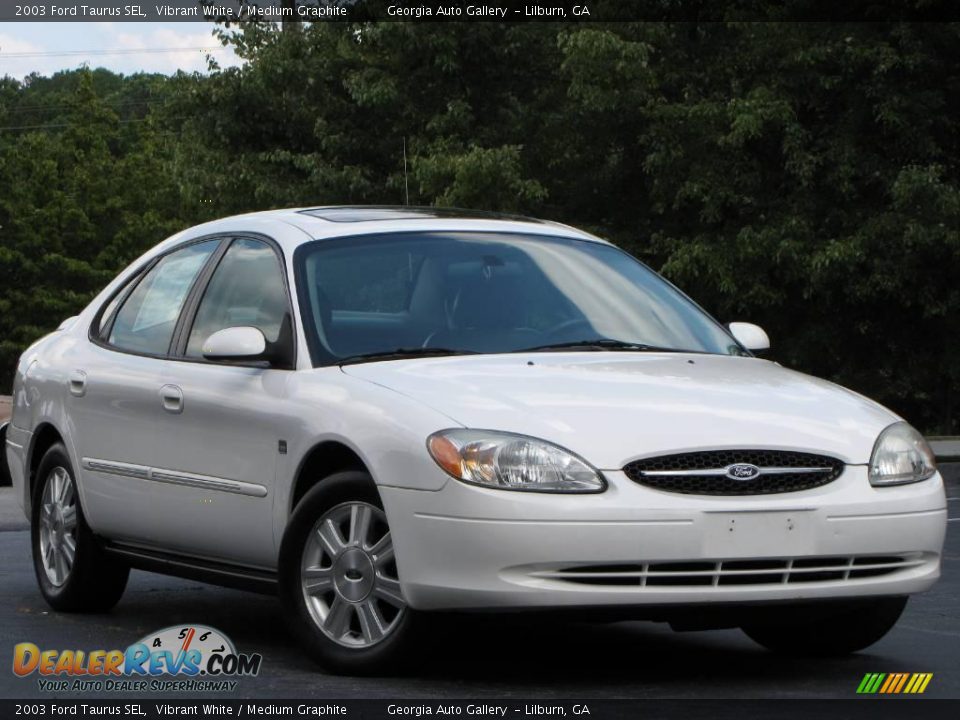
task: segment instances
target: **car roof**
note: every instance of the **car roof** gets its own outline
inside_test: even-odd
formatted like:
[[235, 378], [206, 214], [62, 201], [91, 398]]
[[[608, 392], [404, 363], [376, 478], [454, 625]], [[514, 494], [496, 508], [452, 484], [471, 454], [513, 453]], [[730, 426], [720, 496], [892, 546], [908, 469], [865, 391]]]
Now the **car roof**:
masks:
[[497, 232], [566, 237], [605, 243], [605, 241], [586, 232], [560, 223], [504, 213], [448, 208], [405, 206], [350, 205], [346, 206], [317, 206], [264, 211], [228, 217], [196, 226], [178, 234], [161, 245], [166, 247], [184, 240], [214, 234], [258, 231], [271, 236], [270, 228], [279, 224], [299, 229], [301, 233], [277, 233], [276, 240], [286, 249], [291, 250], [305, 242], [351, 236], [403, 232]]
[[428, 206], [380, 206], [376, 205], [360, 206], [324, 206], [298, 210], [299, 214], [313, 217], [332, 222], [361, 222], [379, 220], [403, 220], [433, 218], [445, 218], [503, 220], [540, 223], [544, 221], [519, 215], [499, 212]]

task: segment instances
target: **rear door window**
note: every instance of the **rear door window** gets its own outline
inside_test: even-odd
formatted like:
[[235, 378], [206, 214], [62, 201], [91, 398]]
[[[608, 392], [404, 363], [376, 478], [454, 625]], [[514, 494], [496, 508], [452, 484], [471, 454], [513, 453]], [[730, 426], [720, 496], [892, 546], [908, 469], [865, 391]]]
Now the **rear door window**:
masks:
[[176, 324], [186, 298], [198, 274], [221, 241], [217, 239], [193, 244], [162, 257], [144, 276], [127, 298], [117, 313], [107, 341], [118, 349], [149, 355], [163, 355], [167, 354]]

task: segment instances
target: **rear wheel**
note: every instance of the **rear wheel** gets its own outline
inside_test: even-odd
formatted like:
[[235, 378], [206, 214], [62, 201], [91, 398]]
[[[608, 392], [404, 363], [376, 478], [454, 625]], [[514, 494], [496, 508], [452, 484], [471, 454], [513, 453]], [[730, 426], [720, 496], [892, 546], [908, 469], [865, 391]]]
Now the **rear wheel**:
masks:
[[129, 569], [103, 552], [85, 520], [71, 463], [64, 446], [58, 442], [45, 453], [38, 468], [38, 480], [32, 501], [31, 537], [35, 572], [43, 598], [56, 610], [68, 612], [103, 612], [113, 607], [123, 594], [128, 579]]
[[295, 633], [310, 654], [323, 666], [335, 672], [362, 674], [378, 672], [395, 665], [410, 648], [419, 618], [407, 605], [401, 591], [390, 529], [372, 478], [364, 472], [343, 472], [325, 479], [307, 493], [297, 506], [283, 539], [280, 558], [281, 596]]
[[907, 602], [907, 597], [886, 597], [846, 603], [839, 607], [813, 606], [799, 610], [780, 620], [770, 620], [755, 624], [743, 624], [742, 629], [754, 641], [775, 652], [794, 655], [817, 656], [832, 656], [848, 654], [861, 650], [877, 642], [889, 632], [898, 620]]

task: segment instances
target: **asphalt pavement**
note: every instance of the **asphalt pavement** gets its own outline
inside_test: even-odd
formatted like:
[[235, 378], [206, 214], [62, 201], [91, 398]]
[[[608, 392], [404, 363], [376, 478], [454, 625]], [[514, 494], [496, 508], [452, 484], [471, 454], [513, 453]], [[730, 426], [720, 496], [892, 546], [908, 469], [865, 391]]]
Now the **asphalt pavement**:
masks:
[[[259, 698], [536, 699], [587, 700], [605, 698], [851, 698], [866, 672], [934, 672], [924, 697], [960, 699], [960, 485], [948, 485], [950, 516], [942, 579], [931, 591], [912, 599], [898, 625], [886, 638], [862, 653], [841, 659], [792, 659], [770, 654], [735, 630], [677, 633], [660, 624], [632, 622], [601, 624], [488, 615], [466, 621], [438, 623], [431, 649], [397, 675], [372, 679], [326, 675], [304, 656], [286, 629], [276, 599], [142, 572], [133, 572], [126, 594], [111, 614], [70, 615], [51, 612], [38, 593], [30, 558], [28, 529], [9, 488], [0, 489], [0, 666], [9, 668], [15, 643], [31, 642], [43, 649], [122, 649], [154, 630], [182, 623], [199, 623], [217, 628], [232, 638], [239, 651], [263, 654], [260, 676], [242, 679], [237, 689], [222, 699]], [[40, 692], [35, 675], [21, 680], [8, 670], [0, 670], [0, 698], [78, 698], [74, 695]]]

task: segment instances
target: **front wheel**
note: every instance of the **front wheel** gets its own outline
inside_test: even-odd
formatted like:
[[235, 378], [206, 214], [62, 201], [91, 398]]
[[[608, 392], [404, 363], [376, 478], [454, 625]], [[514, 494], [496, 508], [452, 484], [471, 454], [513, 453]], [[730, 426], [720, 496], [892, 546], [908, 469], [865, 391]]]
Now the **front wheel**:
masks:
[[742, 629], [754, 641], [771, 650], [783, 654], [809, 656], [837, 656], [859, 651], [877, 642], [891, 630], [901, 615], [907, 603], [907, 597], [886, 597], [856, 601], [834, 609], [829, 606], [812, 606], [787, 612], [784, 618], [753, 624], [743, 624]]
[[64, 446], [58, 442], [43, 455], [37, 473], [38, 480], [32, 501], [31, 536], [35, 572], [42, 595], [49, 605], [56, 610], [67, 612], [106, 612], [118, 602], [125, 589], [130, 569], [104, 553], [85, 520], [70, 459]]
[[283, 538], [279, 564], [280, 594], [295, 634], [318, 663], [331, 671], [352, 674], [370, 674], [392, 667], [409, 651], [420, 617], [408, 607], [401, 591], [390, 530], [373, 479], [365, 472], [343, 472], [324, 479], [304, 496], [294, 512]]

